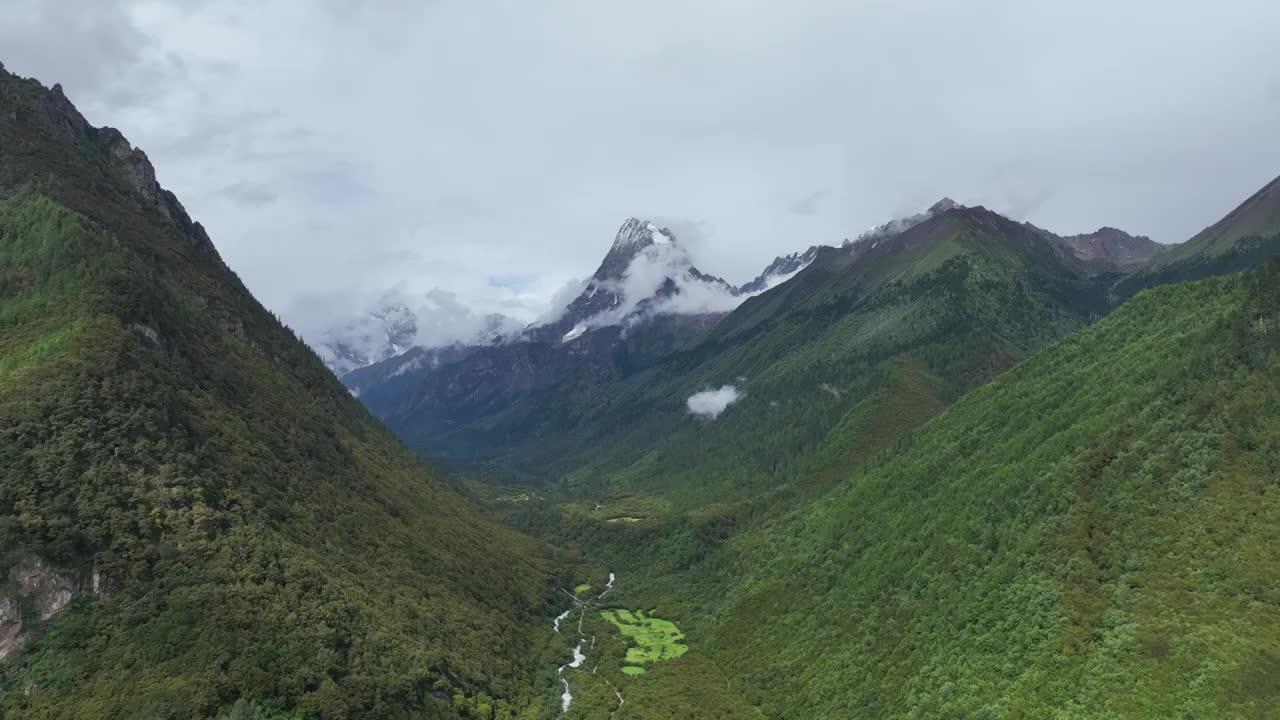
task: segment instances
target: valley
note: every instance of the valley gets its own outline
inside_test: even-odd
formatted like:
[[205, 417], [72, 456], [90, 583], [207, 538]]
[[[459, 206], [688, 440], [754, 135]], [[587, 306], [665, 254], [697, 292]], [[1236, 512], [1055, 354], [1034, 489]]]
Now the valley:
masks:
[[[1264, 667], [1269, 629], [1241, 648], [1228, 642], [1230, 623], [1273, 629], [1272, 577], [1256, 588], [1266, 598], [1242, 615], [1193, 590], [1221, 552], [1260, 568], [1259, 542], [1275, 519], [1265, 470], [1276, 444], [1274, 355], [1269, 347], [1279, 237], [1239, 233], [1242, 274], [1210, 261], [1198, 282], [1169, 281], [1122, 303], [1112, 293], [1134, 269], [1098, 269], [1055, 251], [1055, 237], [979, 209], [951, 207], [900, 234], [823, 258], [719, 320], [699, 338], [617, 379], [580, 378], [517, 397], [484, 424], [503, 423], [519, 411], [519, 428], [536, 427], [536, 447], [511, 430], [476, 469], [491, 479], [469, 481], [468, 492], [508, 522], [621, 574], [622, 594], [578, 617], [596, 678], [578, 680], [571, 717], [743, 716], [792, 717], [899, 716], [903, 707], [938, 715], [1016, 717], [1052, 706], [1064, 717], [1210, 715], [1222, 708], [1253, 718], [1268, 703], [1266, 691], [1232, 691], [1242, 676], [1193, 664], [1196, 654], [1221, 658], [1222, 667]], [[746, 392], [712, 421], [689, 417], [682, 400], [695, 390], [727, 380]], [[1193, 515], [1215, 539], [1207, 546], [1176, 532]], [[571, 423], [538, 414], [554, 398], [582, 414]], [[1170, 628], [1192, 625], [1205, 633], [1173, 643]], [[1235, 507], [1252, 491], [1259, 500], [1245, 517]], [[554, 467], [558, 481], [528, 476], [536, 467]], [[1176, 560], [1159, 560], [1157, 547], [1177, 545]], [[1214, 591], [1239, 599], [1241, 587], [1227, 583]], [[1241, 432], [1256, 434], [1244, 460]], [[627, 699], [624, 706], [608, 702], [610, 687]], [[1231, 531], [1207, 529], [1235, 515]], [[503, 475], [506, 462], [519, 463], [522, 473]], [[611, 634], [629, 641], [600, 645]]]
[[[305, 273], [270, 262], [264, 239], [304, 238], [299, 267], [326, 253], [309, 242], [339, 226], [361, 240], [339, 254], [321, 292], [297, 286], [298, 314], [326, 321], [299, 332], [259, 299], [122, 131], [90, 123], [63, 90], [0, 68], [0, 719], [412, 720], [658, 720], [1271, 718], [1280, 704], [1280, 177], [1198, 221], [1211, 224], [1173, 245], [1109, 225], [1069, 234], [1030, 223], [1027, 213], [941, 199], [846, 237], [830, 233], [823, 213], [850, 221], [822, 189], [744, 209], [806, 232], [784, 236], [757, 221], [772, 261], [707, 250], [732, 239], [689, 217], [617, 214], [583, 278], [545, 278], [535, 271], [582, 249], [532, 222], [544, 210], [572, 221], [595, 201], [600, 166], [564, 164], [577, 178], [559, 204], [541, 194], [556, 163], [456, 165], [443, 195], [424, 190], [452, 135], [430, 155], [341, 160], [384, 133], [366, 131], [376, 108], [359, 106], [361, 133], [275, 126], [277, 111], [252, 111], [240, 120], [267, 128], [254, 144], [217, 140], [226, 129], [200, 126], [156, 150], [180, 165], [193, 145], [214, 145], [244, 161], [295, 162], [288, 143], [319, 141], [334, 155], [278, 179], [299, 197], [320, 198], [304, 222], [270, 221], [237, 250], [288, 283]], [[233, 205], [261, 220], [294, 198], [184, 166], [202, 211]], [[425, 142], [454, 110], [496, 122], [514, 114], [483, 90], [427, 88], [438, 109], [413, 115]], [[1133, 181], [1133, 208], [1107, 198], [1122, 220], [1187, 209]], [[395, 274], [457, 275], [459, 291], [492, 298], [470, 307], [450, 290], [411, 291]], [[523, 193], [496, 211], [455, 185], [499, 183], [510, 171]], [[628, 106], [651, 124], [694, 108], [646, 99]], [[412, 180], [376, 189], [358, 174], [411, 170]], [[134, 96], [121, 92], [88, 106], [107, 115]], [[649, 53], [686, 62], [679, 38]], [[231, 71], [192, 61], [191, 79]], [[145, 62], [187, 67], [147, 46]], [[420, 236], [451, 246], [445, 255], [418, 248]], [[892, 199], [936, 196], [932, 181]], [[773, 165], [719, 178], [769, 178]], [[337, 71], [325, 87], [363, 86]], [[542, 295], [551, 308], [514, 320]], [[750, 271], [716, 274], [713, 259]], [[542, 80], [565, 69], [529, 64]], [[619, 146], [617, 127], [594, 150]], [[133, 116], [150, 133], [167, 123]]]

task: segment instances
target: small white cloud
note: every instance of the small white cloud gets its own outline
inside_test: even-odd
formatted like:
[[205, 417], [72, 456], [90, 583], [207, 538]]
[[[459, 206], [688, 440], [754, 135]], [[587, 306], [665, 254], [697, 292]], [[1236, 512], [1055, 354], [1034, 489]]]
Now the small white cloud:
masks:
[[691, 395], [686, 402], [689, 413], [699, 417], [714, 420], [730, 405], [743, 396], [733, 385], [725, 385], [720, 388], [703, 391]]

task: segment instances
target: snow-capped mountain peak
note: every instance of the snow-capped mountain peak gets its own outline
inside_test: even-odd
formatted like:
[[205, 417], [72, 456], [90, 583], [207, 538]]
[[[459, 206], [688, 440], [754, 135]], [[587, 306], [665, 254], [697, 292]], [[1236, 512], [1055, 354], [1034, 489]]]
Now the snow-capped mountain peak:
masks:
[[521, 324], [512, 318], [498, 313], [478, 315], [462, 304], [449, 292], [433, 290], [418, 298], [410, 297], [399, 291], [389, 291], [363, 313], [331, 327], [320, 333], [313, 345], [326, 364], [340, 377], [352, 371], [404, 353], [414, 347], [429, 348], [443, 347], [460, 343], [467, 345], [489, 345], [519, 332]]
[[593, 280], [598, 281], [620, 280], [636, 256], [652, 246], [675, 246], [675, 236], [668, 228], [661, 228], [650, 221], [633, 217], [627, 219], [618, 230], [610, 249], [593, 276]]
[[818, 255], [820, 247], [815, 245], [802, 252], [793, 253], [775, 258], [760, 275], [736, 289], [738, 294], [745, 295], [757, 294], [784, 282], [809, 265]]
[[324, 361], [340, 376], [354, 369], [368, 365], [404, 352], [415, 344], [418, 332], [416, 315], [405, 303], [392, 301], [381, 305], [359, 316], [325, 331], [315, 348]]
[[674, 239], [669, 235], [669, 231], [657, 227], [651, 222], [647, 224], [646, 228], [650, 233], [652, 239], [655, 244], [670, 244]]

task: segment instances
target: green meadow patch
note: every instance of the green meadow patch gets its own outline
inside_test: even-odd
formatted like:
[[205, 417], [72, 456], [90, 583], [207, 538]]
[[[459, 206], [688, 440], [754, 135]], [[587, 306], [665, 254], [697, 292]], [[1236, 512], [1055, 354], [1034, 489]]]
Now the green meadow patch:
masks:
[[650, 616], [640, 609], [634, 612], [623, 609], [601, 611], [601, 616], [614, 625], [630, 643], [626, 655], [626, 662], [630, 664], [623, 667], [622, 672], [629, 675], [639, 675], [645, 672], [644, 664], [660, 660], [678, 657], [687, 652], [688, 646], [682, 643], [684, 636], [672, 621]]
[[574, 595], [580, 595], [590, 591], [592, 586], [588, 583], [584, 583], [579, 585], [574, 588]]

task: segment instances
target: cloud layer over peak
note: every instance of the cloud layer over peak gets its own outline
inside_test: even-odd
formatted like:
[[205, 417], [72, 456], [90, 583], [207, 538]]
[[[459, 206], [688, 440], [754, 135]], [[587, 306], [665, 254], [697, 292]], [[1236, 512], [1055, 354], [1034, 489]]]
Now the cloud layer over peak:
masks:
[[620, 218], [639, 213], [674, 231], [702, 268], [739, 284], [774, 258], [818, 243], [835, 244], [889, 218], [909, 216], [947, 193], [1067, 235], [1107, 225], [1164, 241], [1186, 240], [1274, 176], [1280, 163], [1273, 127], [1280, 112], [1280, 5], [1271, 1], [1011, 3], [999, 0], [862, 3], [816, 0], [722, 4], [656, 0], [591, 3], [565, 0], [492, 6], [458, 0], [423, 3], [348, 3], [301, 0], [8, 0], [0, 30], [0, 58], [11, 71], [58, 83], [94, 124], [116, 126], [155, 163], [159, 178], [209, 230], [221, 253], [263, 301], [299, 328], [323, 325], [329, 300], [349, 311], [367, 296], [401, 284], [416, 294], [440, 287], [478, 314], [499, 311], [531, 322], [566, 281], [589, 274]]

